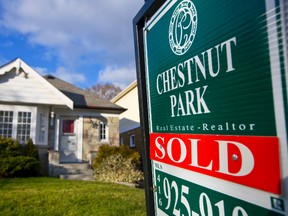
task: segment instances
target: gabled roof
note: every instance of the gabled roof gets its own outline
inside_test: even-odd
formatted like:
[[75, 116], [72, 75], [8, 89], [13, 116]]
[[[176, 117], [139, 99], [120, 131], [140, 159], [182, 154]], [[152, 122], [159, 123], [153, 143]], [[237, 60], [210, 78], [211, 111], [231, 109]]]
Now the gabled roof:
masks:
[[[2, 79], [8, 78], [5, 83], [2, 83], [3, 88], [1, 89], [4, 97], [1, 97], [1, 101], [5, 101], [5, 90], [10, 90], [10, 92], [6, 91], [7, 95], [6, 100], [10, 102], [35, 103], [36, 100], [33, 101], [32, 97], [25, 97], [30, 94], [30, 96], [34, 94], [35, 97], [37, 97], [37, 103], [42, 104], [46, 104], [52, 101], [56, 105], [66, 106], [73, 110], [73, 101], [52, 85], [37, 72], [19, 58], [17, 58], [0, 67], [0, 75]], [[47, 99], [39, 97], [41, 94], [37, 91], [40, 90], [44, 94], [46, 91]], [[12, 83], [14, 82], [8, 80], [11, 78], [16, 81], [18, 79], [18, 82]], [[25, 85], [26, 82], [29, 86]], [[12, 88], [10, 89], [4, 89], [6, 88]], [[19, 79], [22, 79], [21, 82]], [[12, 93], [15, 92], [15, 94]]]
[[122, 98], [132, 90], [135, 88], [137, 88], [137, 80], [134, 81], [128, 86], [117, 95], [112, 99], [111, 98], [111, 102], [115, 103]]
[[69, 83], [62, 80], [51, 75], [45, 75], [47, 76], [43, 76], [48, 82], [58, 89], [65, 95], [73, 101], [74, 105], [75, 108], [94, 109], [110, 110], [121, 111], [121, 112], [127, 110], [107, 100], [101, 98], [97, 95], [81, 89]]

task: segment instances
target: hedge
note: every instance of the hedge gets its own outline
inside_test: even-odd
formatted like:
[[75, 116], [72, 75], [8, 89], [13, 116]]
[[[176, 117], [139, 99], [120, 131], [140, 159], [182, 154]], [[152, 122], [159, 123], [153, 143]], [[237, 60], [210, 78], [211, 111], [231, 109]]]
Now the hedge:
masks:
[[40, 168], [40, 164], [38, 152], [37, 147], [33, 143], [32, 139], [28, 139], [26, 144], [23, 146], [20, 145], [18, 141], [10, 138], [6, 138], [0, 137], [0, 178], [9, 177], [23, 177], [34, 176], [38, 175]]

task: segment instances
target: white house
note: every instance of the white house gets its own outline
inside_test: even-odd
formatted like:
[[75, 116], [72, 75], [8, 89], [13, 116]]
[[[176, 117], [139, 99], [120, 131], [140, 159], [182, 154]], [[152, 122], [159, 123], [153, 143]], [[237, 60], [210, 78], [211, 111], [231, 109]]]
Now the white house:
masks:
[[100, 145], [106, 144], [111, 145], [119, 145], [119, 116], [125, 109], [108, 101], [104, 100], [93, 94], [83, 90], [71, 84], [50, 75], [42, 76], [23, 61], [18, 58], [0, 67], [0, 136], [5, 137], [10, 137], [18, 140], [22, 145], [30, 137], [38, 147], [42, 168], [42, 173], [48, 173], [53, 176], [55, 176], [72, 171], [67, 168], [67, 164], [90, 164]]

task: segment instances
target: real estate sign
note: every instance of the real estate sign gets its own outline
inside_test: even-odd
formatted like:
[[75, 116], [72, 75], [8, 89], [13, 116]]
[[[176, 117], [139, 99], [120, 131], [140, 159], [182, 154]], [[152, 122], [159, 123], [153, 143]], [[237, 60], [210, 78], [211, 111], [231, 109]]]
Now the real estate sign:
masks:
[[236, 0], [227, 2], [226, 0], [167, 0], [145, 24], [143, 28], [146, 84], [147, 88], [150, 143], [150, 157], [152, 161], [152, 173], [154, 188], [155, 214], [160, 215], [176, 215], [205, 216], [220, 215], [224, 216], [269, 215], [288, 215], [287, 206], [288, 187], [287, 130], [287, 52], [286, 35], [284, 15], [288, 13], [281, 1], [273, 0]]

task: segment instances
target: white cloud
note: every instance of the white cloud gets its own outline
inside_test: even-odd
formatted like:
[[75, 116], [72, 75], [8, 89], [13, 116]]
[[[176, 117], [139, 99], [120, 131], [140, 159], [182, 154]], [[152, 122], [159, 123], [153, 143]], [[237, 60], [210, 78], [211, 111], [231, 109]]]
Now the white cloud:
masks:
[[133, 19], [144, 3], [144, 0], [87, 0], [83, 1], [71, 0], [15, 0], [11, 1], [1, 0], [1, 13], [0, 28], [1, 32], [9, 32], [24, 35], [27, 40], [31, 45], [44, 47], [41, 58], [48, 61], [56, 58], [58, 70], [53, 74], [69, 82], [85, 82], [85, 75], [74, 72], [70, 74], [71, 68], [75, 71], [83, 71], [88, 74], [89, 65], [94, 65], [93, 74], [97, 79], [97, 75], [99, 68], [107, 68], [98, 75], [98, 81], [110, 80], [102, 76], [108, 77], [119, 85], [124, 87], [134, 80], [136, 74], [135, 67], [130, 67], [134, 64]]
[[33, 67], [33, 69], [41, 75], [49, 74], [47, 68], [39, 67]]
[[62, 67], [58, 67], [56, 71], [56, 72], [51, 74], [58, 78], [59, 78], [69, 83], [84, 83], [86, 80], [85, 76], [83, 74], [75, 72], [68, 71], [64, 68]]
[[68, 64], [74, 63], [74, 60], [88, 53], [94, 53], [95, 61], [103, 62], [104, 60], [108, 65], [112, 60], [114, 64], [124, 65], [131, 63], [134, 53], [133, 44], [132, 21], [134, 17], [144, 3], [144, 0], [87, 0], [83, 1], [67, 0], [15, 0], [13, 1], [3, 1], [4, 12], [2, 16], [2, 25], [11, 30], [27, 35], [31, 44], [35, 44], [49, 47], [56, 50], [60, 56], [62, 61]]
[[123, 89], [133, 82], [136, 79], [136, 75], [135, 68], [130, 66], [131, 67], [124, 67], [120, 68], [116, 67], [111, 67], [109, 66], [103, 70], [102, 69], [99, 73], [99, 81], [105, 83], [112, 83], [118, 86]]
[[48, 68], [36, 67], [34, 67], [35, 72], [36, 71], [43, 76], [43, 75], [47, 75], [49, 74], [61, 79], [69, 83], [75, 84], [84, 83], [86, 80], [85, 76], [83, 74], [75, 72], [68, 71], [66, 68], [62, 67], [57, 68], [55, 72], [50, 72], [46, 69]]

